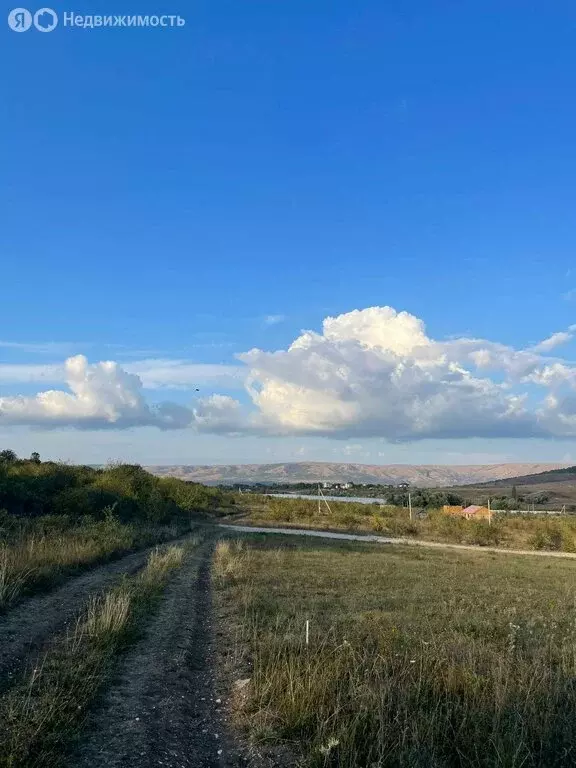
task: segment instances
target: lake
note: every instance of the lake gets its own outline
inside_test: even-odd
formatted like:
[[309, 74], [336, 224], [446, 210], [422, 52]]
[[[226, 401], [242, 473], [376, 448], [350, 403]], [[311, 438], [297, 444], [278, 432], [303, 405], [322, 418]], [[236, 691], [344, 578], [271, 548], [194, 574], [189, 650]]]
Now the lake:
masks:
[[272, 494], [265, 494], [268, 496], [282, 498], [296, 498], [317, 501], [320, 497], [320, 501], [325, 498], [327, 501], [342, 502], [353, 502], [367, 504], [385, 504], [387, 503], [386, 499], [378, 497], [345, 497], [326, 495], [321, 496], [309, 494], [283, 493], [276, 493]]

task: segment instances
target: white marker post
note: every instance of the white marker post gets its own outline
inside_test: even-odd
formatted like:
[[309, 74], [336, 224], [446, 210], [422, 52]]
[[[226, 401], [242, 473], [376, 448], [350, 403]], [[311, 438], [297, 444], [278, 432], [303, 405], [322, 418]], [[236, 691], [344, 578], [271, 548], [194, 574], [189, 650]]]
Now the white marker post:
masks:
[[305, 628], [305, 642], [307, 648], [309, 644], [309, 621], [307, 618]]

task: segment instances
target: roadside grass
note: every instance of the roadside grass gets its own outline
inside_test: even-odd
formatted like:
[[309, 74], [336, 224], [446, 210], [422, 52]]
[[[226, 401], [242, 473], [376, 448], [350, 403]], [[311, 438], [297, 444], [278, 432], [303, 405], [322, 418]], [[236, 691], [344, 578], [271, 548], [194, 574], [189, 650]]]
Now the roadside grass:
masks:
[[[219, 607], [227, 613], [229, 664], [251, 680], [236, 701], [235, 719], [258, 742], [291, 744], [307, 766], [349, 768], [403, 767], [542, 768], [576, 765], [573, 713], [576, 707], [576, 570], [570, 561], [547, 561], [503, 555], [426, 551], [397, 547], [384, 550], [361, 544], [313, 544], [274, 540], [274, 546], [255, 537], [239, 548], [227, 543], [215, 561], [214, 577]], [[305, 628], [309, 620], [309, 646]]]
[[31, 671], [0, 700], [0, 767], [5, 768], [36, 768], [61, 765], [68, 744], [77, 733], [88, 706], [111, 673], [115, 656], [138, 637], [142, 625], [159, 600], [171, 573], [181, 566], [187, 550], [196, 547], [200, 540], [197, 536], [182, 546], [170, 546], [152, 551], [145, 567], [136, 575], [125, 579], [115, 588], [90, 600], [72, 628], [54, 640], [50, 648]]
[[576, 552], [576, 515], [516, 515], [501, 513], [494, 515], [490, 526], [486, 520], [468, 520], [444, 514], [441, 510], [429, 509], [410, 520], [408, 510], [397, 506], [348, 502], [330, 502], [330, 512], [323, 504], [319, 511], [317, 502], [312, 500], [279, 498], [244, 494], [237, 499], [246, 512], [242, 518], [236, 518], [234, 522], [261, 525], [294, 527], [374, 533], [396, 537], [407, 537], [440, 542], [522, 549]]
[[244, 541], [240, 539], [234, 540], [223, 539], [218, 542], [215, 549], [213, 572], [218, 581], [221, 585], [232, 581], [241, 574], [247, 561], [248, 555], [244, 550]]
[[184, 531], [182, 526], [168, 525], [146, 525], [122, 524], [109, 509], [103, 521], [90, 520], [70, 527], [67, 518], [40, 518], [21, 535], [13, 535], [0, 544], [0, 613], [15, 605], [23, 596], [50, 588], [56, 584], [65, 576], [95, 564], [143, 547], [175, 537]]

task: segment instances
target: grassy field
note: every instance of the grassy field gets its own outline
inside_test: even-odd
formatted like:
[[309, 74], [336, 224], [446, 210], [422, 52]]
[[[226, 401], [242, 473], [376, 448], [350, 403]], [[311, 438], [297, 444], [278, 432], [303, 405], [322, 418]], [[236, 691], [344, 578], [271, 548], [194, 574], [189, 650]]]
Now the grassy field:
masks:
[[508, 548], [576, 552], [576, 515], [522, 515], [502, 514], [494, 515], [490, 526], [486, 520], [468, 520], [446, 515], [441, 510], [429, 509], [414, 514], [414, 519], [410, 521], [408, 508], [348, 502], [330, 502], [330, 511], [323, 503], [319, 511], [317, 502], [303, 499], [272, 498], [264, 496], [243, 494], [238, 496], [238, 508], [244, 510], [244, 515], [234, 521], [257, 525], [268, 525], [377, 533], [390, 536], [418, 538], [424, 540]]
[[[397, 547], [382, 550], [369, 545], [304, 543], [253, 536], [241, 544], [221, 542], [216, 555], [214, 575], [218, 603], [228, 626], [228, 665], [251, 680], [236, 698], [235, 718], [256, 743], [289, 743], [308, 766], [434, 768], [457, 766], [515, 768], [569, 766], [576, 764], [573, 712], [576, 707], [576, 570], [572, 562], [503, 555], [426, 551]], [[309, 642], [306, 646], [306, 620], [309, 624]]]

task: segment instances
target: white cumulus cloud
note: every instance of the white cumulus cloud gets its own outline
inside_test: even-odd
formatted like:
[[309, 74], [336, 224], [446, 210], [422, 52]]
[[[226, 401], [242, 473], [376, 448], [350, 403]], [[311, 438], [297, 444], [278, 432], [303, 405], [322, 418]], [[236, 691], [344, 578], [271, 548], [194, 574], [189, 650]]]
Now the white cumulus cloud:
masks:
[[[150, 426], [229, 434], [304, 435], [332, 436], [352, 441], [371, 436], [397, 442], [431, 438], [498, 437], [576, 437], [576, 366], [549, 353], [559, 345], [571, 340], [576, 327], [554, 333], [538, 345], [519, 350], [498, 342], [473, 338], [432, 339], [422, 320], [407, 312], [398, 312], [390, 307], [373, 307], [326, 318], [320, 331], [303, 331], [286, 350], [266, 351], [256, 348], [237, 356], [243, 365], [226, 366], [202, 365], [181, 360], [153, 359], [133, 362], [123, 367], [114, 361], [89, 364], [84, 356], [70, 357], [61, 371], [68, 389], [51, 389], [32, 396], [0, 396], [0, 423], [88, 428]], [[172, 402], [150, 405], [144, 396], [143, 389], [168, 387], [189, 390], [191, 402], [187, 406]], [[47, 380], [59, 374], [59, 366], [21, 367], [20, 371], [4, 368], [4, 382], [12, 383], [19, 374], [27, 382]], [[212, 395], [208, 387], [214, 385], [225, 392], [245, 386], [248, 404], [221, 392]], [[194, 394], [200, 381], [204, 381], [199, 397]]]
[[100, 428], [108, 426], [119, 428], [150, 425], [166, 428], [183, 427], [192, 420], [192, 412], [175, 404], [165, 404], [152, 408], [146, 402], [142, 394], [142, 384], [139, 377], [124, 370], [116, 362], [108, 361], [90, 365], [83, 355], [68, 358], [65, 364], [65, 376], [69, 391], [51, 390], [41, 392], [34, 396], [18, 396], [0, 397], [0, 424], [22, 424], [42, 426], [75, 426], [87, 428]]
[[237, 431], [243, 431], [246, 427], [239, 402], [228, 395], [220, 395], [216, 394], [209, 397], [200, 399], [193, 412], [195, 426], [199, 431], [220, 432], [230, 433]]
[[533, 347], [534, 352], [548, 352], [557, 347], [570, 341], [574, 338], [574, 331], [576, 330], [576, 326], [572, 326], [566, 331], [556, 332]]
[[[533, 437], [567, 433], [567, 428], [546, 400], [534, 405], [525, 384], [547, 386], [546, 367], [555, 364], [555, 385], [568, 385], [574, 376], [574, 368], [565, 364], [563, 368], [534, 349], [518, 350], [496, 342], [464, 338], [439, 341], [428, 337], [423, 321], [407, 312], [398, 312], [390, 307], [372, 307], [325, 319], [321, 333], [306, 330], [285, 350], [270, 352], [254, 349], [238, 356], [250, 369], [248, 391], [257, 410], [251, 414], [249, 428], [279, 434], [294, 433], [342, 437], [377, 436], [394, 441], [427, 438], [484, 437]], [[556, 334], [543, 344], [550, 349], [560, 342]]]

